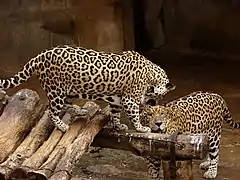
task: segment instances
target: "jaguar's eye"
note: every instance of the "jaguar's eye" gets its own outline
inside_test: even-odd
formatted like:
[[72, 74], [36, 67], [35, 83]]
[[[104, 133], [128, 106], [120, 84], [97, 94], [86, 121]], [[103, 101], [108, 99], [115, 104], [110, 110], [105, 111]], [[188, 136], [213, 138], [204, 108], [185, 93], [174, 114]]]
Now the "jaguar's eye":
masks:
[[154, 93], [154, 88], [155, 87], [152, 86], [148, 87], [148, 91], [146, 92], [150, 93]]
[[152, 113], [147, 113], [148, 116], [152, 116]]

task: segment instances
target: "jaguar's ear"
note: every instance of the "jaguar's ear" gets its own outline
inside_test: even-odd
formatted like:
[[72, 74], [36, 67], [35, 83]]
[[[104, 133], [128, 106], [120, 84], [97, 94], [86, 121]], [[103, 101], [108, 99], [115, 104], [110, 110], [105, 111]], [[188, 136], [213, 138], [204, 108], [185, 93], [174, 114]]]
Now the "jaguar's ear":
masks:
[[166, 87], [168, 90], [168, 91], [172, 91], [176, 89], [176, 85], [175, 85], [171, 83], [168, 83], [167, 82]]

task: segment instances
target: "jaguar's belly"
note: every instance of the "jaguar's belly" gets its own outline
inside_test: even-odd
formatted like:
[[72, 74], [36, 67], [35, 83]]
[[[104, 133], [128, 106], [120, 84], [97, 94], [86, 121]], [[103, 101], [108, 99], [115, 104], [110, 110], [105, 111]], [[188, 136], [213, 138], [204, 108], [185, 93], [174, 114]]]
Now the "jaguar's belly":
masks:
[[121, 96], [119, 95], [111, 95], [95, 94], [90, 94], [83, 93], [79, 94], [72, 94], [68, 96], [67, 95], [67, 99], [76, 99], [93, 100], [102, 100], [109, 103], [119, 106], [121, 106]]

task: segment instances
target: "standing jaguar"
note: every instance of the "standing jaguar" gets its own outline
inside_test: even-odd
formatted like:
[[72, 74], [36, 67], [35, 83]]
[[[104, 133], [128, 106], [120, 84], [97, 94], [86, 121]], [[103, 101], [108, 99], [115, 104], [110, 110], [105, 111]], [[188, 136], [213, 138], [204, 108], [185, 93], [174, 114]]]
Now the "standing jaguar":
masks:
[[141, 125], [139, 119], [139, 104], [144, 103], [145, 97], [163, 96], [170, 91], [175, 89], [175, 85], [171, 84], [164, 70], [138, 53], [133, 51], [125, 51], [119, 54], [102, 52], [97, 51], [80, 47], [74, 47], [65, 45], [51, 48], [42, 52], [28, 62], [21, 71], [11, 78], [4, 80], [0, 80], [0, 89], [6, 89], [15, 87], [26, 81], [35, 73], [40, 81], [42, 87], [45, 91], [48, 98], [50, 109], [50, 119], [57, 128], [63, 132], [67, 130], [69, 126], [62, 121], [59, 117], [61, 110], [71, 104], [73, 99], [77, 98], [82, 99], [96, 100], [98, 99], [106, 101], [110, 104], [111, 112], [111, 117], [110, 124], [117, 130], [125, 130], [129, 127], [120, 123], [120, 113], [123, 108], [133, 124], [136, 130], [140, 132], [149, 132], [150, 128]]
[[[164, 106], [159, 105], [157, 106], [147, 107], [141, 112], [140, 117], [141, 123], [150, 127], [151, 127], [152, 131], [158, 132], [162, 132], [171, 134], [177, 131], [181, 133], [202, 133], [207, 135], [209, 140], [209, 153], [206, 161], [200, 164], [200, 168], [208, 170], [204, 173], [204, 177], [210, 179], [217, 177], [217, 172], [219, 157], [219, 150], [221, 134], [222, 125], [224, 121], [234, 128], [240, 128], [240, 122], [234, 122], [232, 118], [231, 114], [225, 101], [220, 95], [214, 93], [197, 91], [173, 101], [168, 103]], [[148, 172], [153, 179], [158, 179], [161, 162], [160, 158], [154, 157], [147, 157], [148, 167]]]

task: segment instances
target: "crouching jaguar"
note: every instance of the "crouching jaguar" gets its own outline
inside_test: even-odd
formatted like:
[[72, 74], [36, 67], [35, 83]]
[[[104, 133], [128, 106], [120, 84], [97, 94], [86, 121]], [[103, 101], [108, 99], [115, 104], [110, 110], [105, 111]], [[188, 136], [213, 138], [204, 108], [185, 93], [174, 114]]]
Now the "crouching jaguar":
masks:
[[137, 131], [142, 132], [150, 131], [150, 128], [141, 125], [139, 119], [139, 107], [140, 103], [144, 103], [145, 97], [163, 96], [176, 87], [170, 83], [164, 70], [138, 53], [133, 51], [125, 51], [121, 53], [106, 53], [80, 47], [65, 46], [60, 47], [56, 47], [43, 51], [30, 60], [23, 68], [23, 69], [14, 76], [5, 80], [0, 80], [0, 89], [6, 89], [15, 87], [26, 81], [35, 73], [40, 81], [42, 87], [45, 91], [49, 101], [50, 111], [50, 118], [54, 125], [64, 133], [68, 128], [68, 125], [63, 122], [59, 117], [61, 110], [65, 107], [71, 106], [72, 100], [76, 98], [94, 100], [100, 99], [109, 103], [111, 110], [111, 118], [110, 123], [116, 130], [126, 130], [128, 126], [120, 123], [120, 113], [123, 108], [129, 117]]
[[[207, 135], [209, 140], [209, 151], [208, 156], [206, 161], [200, 164], [200, 168], [207, 170], [203, 176], [209, 179], [215, 178], [217, 176], [217, 172], [219, 157], [219, 150], [221, 134], [222, 125], [224, 121], [234, 128], [240, 128], [240, 122], [234, 122], [232, 118], [231, 114], [225, 101], [220, 95], [214, 93], [206, 92], [202, 92], [198, 91], [190, 94], [168, 103], [164, 106], [159, 105], [150, 107], [146, 107], [140, 114], [141, 123], [145, 125], [149, 125], [153, 131], [158, 132], [162, 132], [171, 134], [177, 131], [181, 133], [202, 133]], [[161, 164], [161, 161], [159, 157], [147, 157], [148, 167], [148, 172], [152, 179], [159, 179], [159, 172]]]

